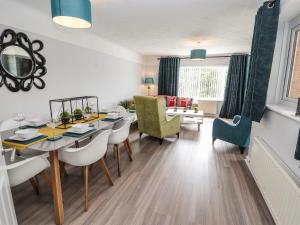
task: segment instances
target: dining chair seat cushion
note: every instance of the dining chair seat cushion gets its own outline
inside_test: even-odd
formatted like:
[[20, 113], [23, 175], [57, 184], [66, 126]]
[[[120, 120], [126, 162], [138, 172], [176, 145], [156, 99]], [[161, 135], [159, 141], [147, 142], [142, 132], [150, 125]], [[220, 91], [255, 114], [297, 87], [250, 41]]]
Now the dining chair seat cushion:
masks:
[[63, 150], [59, 151], [58, 154], [59, 160], [74, 166], [84, 166], [92, 164], [96, 162], [102, 158], [106, 152], [107, 148], [107, 146], [108, 138], [111, 132], [111, 130], [104, 130], [99, 134], [88, 144], [82, 147], [78, 148], [70, 148]]
[[43, 154], [45, 155], [36, 156], [24, 159], [17, 156], [16, 155], [15, 161], [7, 165], [7, 171], [9, 179], [10, 185], [12, 187], [13, 187], [27, 181], [51, 166], [47, 159], [47, 155]]
[[111, 144], [119, 144], [123, 142], [128, 138], [130, 130], [131, 120], [127, 120], [125, 119], [116, 124], [116, 125], [112, 131], [109, 137], [108, 143]]

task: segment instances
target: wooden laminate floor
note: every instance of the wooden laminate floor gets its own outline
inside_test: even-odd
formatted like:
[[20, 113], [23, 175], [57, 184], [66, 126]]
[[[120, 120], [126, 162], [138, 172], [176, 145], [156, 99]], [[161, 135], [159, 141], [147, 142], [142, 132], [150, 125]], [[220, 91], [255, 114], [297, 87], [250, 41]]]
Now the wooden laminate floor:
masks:
[[[67, 167], [69, 176], [64, 177], [62, 186], [65, 208], [65, 224], [129, 225], [271, 225], [275, 224], [257, 187], [237, 147], [220, 141], [215, 141], [215, 148], [211, 144], [212, 119], [206, 118], [200, 132], [197, 132], [197, 127], [190, 126], [182, 127], [179, 140], [175, 138], [169, 138], [160, 146], [157, 140], [146, 135], [140, 140], [136, 129], [132, 132], [130, 139], [134, 153], [134, 161], [130, 163], [122, 146], [122, 177], [118, 179], [116, 163], [112, 154], [107, 156], [107, 164], [114, 180], [114, 186], [110, 187], [102, 171], [98, 166], [94, 166], [90, 178], [89, 212], [84, 212], [83, 201], [83, 186], [81, 168]], [[29, 181], [13, 189], [13, 195], [19, 224], [54, 224], [54, 217], [51, 191], [40, 177], [41, 194], [37, 197], [31, 187]], [[108, 149], [112, 153], [112, 147]]]

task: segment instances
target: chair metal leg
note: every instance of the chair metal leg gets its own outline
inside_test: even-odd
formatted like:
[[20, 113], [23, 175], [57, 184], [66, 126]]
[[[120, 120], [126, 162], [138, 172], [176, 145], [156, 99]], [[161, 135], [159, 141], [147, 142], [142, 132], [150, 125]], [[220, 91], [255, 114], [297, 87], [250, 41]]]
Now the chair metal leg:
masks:
[[100, 159], [99, 164], [108, 180], [109, 184], [112, 186], [114, 185], [110, 174], [105, 162], [103, 159], [104, 158]]
[[37, 183], [35, 179], [33, 177], [32, 179], [31, 177], [30, 182], [36, 194], [39, 195], [39, 188]]
[[84, 186], [84, 210], [87, 211], [88, 211], [88, 176], [89, 168], [88, 166], [84, 166], [83, 169]]

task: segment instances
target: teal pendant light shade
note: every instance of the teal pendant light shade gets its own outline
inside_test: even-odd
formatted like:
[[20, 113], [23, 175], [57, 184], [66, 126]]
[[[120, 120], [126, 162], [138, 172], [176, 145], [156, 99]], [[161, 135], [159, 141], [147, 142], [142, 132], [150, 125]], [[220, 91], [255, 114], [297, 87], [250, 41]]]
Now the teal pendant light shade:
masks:
[[191, 50], [190, 59], [195, 60], [204, 60], [206, 57], [206, 50], [204, 49], [193, 49], [195, 50]]
[[90, 28], [92, 23], [91, 10], [91, 4], [90, 0], [51, 0], [52, 17], [54, 22], [60, 25], [71, 28]]

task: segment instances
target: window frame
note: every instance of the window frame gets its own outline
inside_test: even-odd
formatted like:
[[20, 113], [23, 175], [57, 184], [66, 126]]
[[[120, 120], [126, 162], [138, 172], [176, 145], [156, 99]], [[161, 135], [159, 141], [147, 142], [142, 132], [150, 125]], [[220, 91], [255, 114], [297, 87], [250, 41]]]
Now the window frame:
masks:
[[288, 96], [290, 88], [290, 86], [292, 78], [293, 67], [295, 58], [295, 53], [297, 41], [296, 36], [297, 32], [299, 32], [298, 34], [298, 38], [300, 38], [300, 16], [298, 19], [298, 17], [289, 22], [288, 34], [286, 46], [287, 52], [284, 62], [286, 63], [286, 66], [284, 72], [283, 88], [282, 89], [280, 102], [281, 101], [284, 103], [295, 104], [297, 103], [297, 99], [292, 98]]
[[[229, 67], [229, 65], [184, 65], [180, 67], [180, 71], [182, 68], [197, 67], [204, 67], [221, 68], [226, 68], [226, 73], [225, 75], [224, 88], [222, 100], [221, 98], [215, 99], [205, 98], [201, 98], [193, 96], [192, 98], [198, 101], [207, 101], [216, 102], [220, 102], [224, 101], [225, 93], [225, 91], [227, 79]], [[179, 95], [180, 97], [179, 92], [180, 81], [178, 84], [178, 97]], [[186, 96], [180, 96], [182, 97], [188, 97]]]

